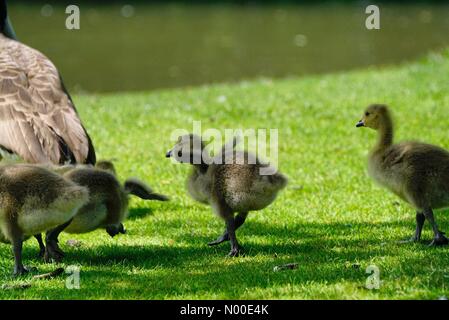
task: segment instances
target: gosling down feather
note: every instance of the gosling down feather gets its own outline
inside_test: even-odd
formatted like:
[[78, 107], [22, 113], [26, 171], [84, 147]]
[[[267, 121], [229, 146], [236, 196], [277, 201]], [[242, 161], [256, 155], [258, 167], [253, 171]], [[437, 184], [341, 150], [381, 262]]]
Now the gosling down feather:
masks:
[[[275, 199], [277, 195], [287, 184], [287, 178], [268, 164], [260, 161], [257, 156], [246, 151], [234, 150], [236, 143], [235, 138], [230, 148], [224, 145], [221, 152], [214, 157], [217, 161], [206, 161], [205, 154], [206, 149], [205, 144], [201, 137], [192, 134], [179, 137], [178, 143], [165, 155], [169, 158], [173, 157], [176, 161], [193, 165], [192, 171], [187, 180], [187, 189], [192, 198], [199, 202], [211, 205], [215, 213], [227, 222], [225, 232], [216, 240], [209, 243], [212, 247], [226, 241], [231, 241], [231, 249], [229, 256], [239, 256], [240, 248], [236, 235], [236, 230], [243, 225], [249, 212], [261, 210], [270, 205]], [[270, 169], [271, 175], [261, 175], [261, 169]]]
[[437, 146], [413, 141], [393, 144], [393, 124], [388, 107], [384, 105], [371, 105], [366, 109], [361, 120], [357, 123], [357, 127], [367, 127], [378, 131], [378, 142], [369, 155], [368, 170], [371, 177], [381, 185], [385, 187], [411, 205], [416, 209], [416, 230], [410, 241], [420, 241], [422, 229], [426, 219], [433, 228], [434, 238], [430, 245], [443, 245], [448, 244], [448, 240], [438, 228], [433, 213], [433, 209], [440, 209], [449, 207], [449, 152]]
[[12, 244], [15, 261], [14, 274], [19, 275], [26, 273], [27, 269], [22, 265], [22, 247], [25, 240], [32, 236], [57, 227], [72, 219], [80, 208], [88, 202], [89, 198], [88, 189], [72, 182], [49, 170], [36, 165], [28, 164], [15, 164], [11, 165], [0, 165], [0, 242]]
[[65, 89], [58, 71], [51, 61], [41, 53], [21, 43], [14, 39], [14, 33], [7, 17], [6, 4], [5, 0], [0, 0], [0, 147], [3, 154], [15, 154], [28, 163], [95, 163], [95, 152], [90, 139], [79, 118], [70, 96]]

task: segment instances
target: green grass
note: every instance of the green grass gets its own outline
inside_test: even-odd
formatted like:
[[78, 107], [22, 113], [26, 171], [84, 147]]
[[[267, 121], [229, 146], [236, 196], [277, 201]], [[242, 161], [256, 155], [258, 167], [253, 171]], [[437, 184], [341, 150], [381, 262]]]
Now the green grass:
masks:
[[[136, 176], [146, 180], [158, 191], [171, 195], [170, 203], [149, 202], [133, 199], [130, 204], [130, 217], [126, 224], [128, 234], [111, 239], [103, 230], [79, 236], [63, 234], [60, 241], [66, 253], [65, 265], [81, 265], [81, 290], [65, 289], [65, 276], [50, 280], [12, 279], [10, 275], [13, 263], [9, 245], [0, 245], [0, 277], [3, 283], [33, 282], [29, 289], [0, 290], [0, 298], [65, 299], [95, 298], [178, 299], [434, 299], [449, 294], [449, 248], [428, 248], [425, 243], [400, 245], [396, 241], [410, 237], [414, 229], [414, 214], [411, 208], [372, 182], [366, 174], [366, 156], [375, 139], [374, 131], [354, 128], [365, 106], [373, 101], [391, 104], [396, 119], [398, 140], [419, 139], [449, 148], [449, 52], [433, 54], [413, 64], [329, 75], [274, 81], [264, 79], [232, 85], [220, 85], [145, 93], [75, 96], [79, 112], [94, 141], [99, 158], [115, 158], [120, 178]], [[189, 165], [175, 165], [165, 158], [165, 152], [173, 145], [169, 135], [176, 128], [192, 129], [191, 120], [201, 120], [204, 128], [279, 128], [280, 170], [290, 177], [290, 184], [272, 205], [263, 211], [251, 213], [246, 223], [237, 233], [247, 256], [233, 259], [225, 258], [229, 250], [228, 243], [212, 249], [205, 244], [223, 231], [223, 224], [208, 207], [196, 203], [187, 196], [184, 185]], [[25, 244], [25, 263], [38, 267], [40, 272], [53, 270], [56, 266], [43, 264], [36, 257], [38, 248], [34, 240]], [[379, 267], [382, 283], [379, 290], [365, 290], [366, 267], [373, 264]], [[448, 212], [438, 212], [437, 220], [443, 230], [449, 231]], [[298, 263], [299, 269], [273, 272], [274, 266], [292, 262]], [[69, 238], [82, 241], [81, 248], [70, 248], [65, 243]], [[427, 224], [423, 239], [430, 240], [432, 235]]]

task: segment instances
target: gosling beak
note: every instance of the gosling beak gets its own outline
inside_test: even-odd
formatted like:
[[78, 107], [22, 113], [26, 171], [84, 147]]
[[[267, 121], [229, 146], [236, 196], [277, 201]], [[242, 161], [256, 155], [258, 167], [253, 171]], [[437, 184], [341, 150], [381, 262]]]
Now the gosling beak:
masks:
[[170, 158], [172, 155], [172, 150], [169, 150], [166, 154], [166, 158]]
[[356, 127], [364, 127], [365, 125], [364, 121], [362, 120], [360, 120], [356, 125]]

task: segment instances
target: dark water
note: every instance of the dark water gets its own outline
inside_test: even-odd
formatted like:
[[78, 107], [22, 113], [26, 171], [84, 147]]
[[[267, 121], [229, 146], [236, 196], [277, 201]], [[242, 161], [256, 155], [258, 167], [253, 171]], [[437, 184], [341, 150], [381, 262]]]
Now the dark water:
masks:
[[449, 45], [449, 5], [409, 5], [381, 6], [381, 31], [372, 31], [365, 29], [365, 7], [361, 5], [291, 6], [227, 6], [145, 5], [141, 3], [127, 8], [120, 5], [104, 6], [81, 5], [81, 30], [71, 31], [65, 29], [65, 8], [60, 6], [21, 5], [16, 3], [10, 6], [10, 15], [19, 38], [24, 42], [42, 51], [50, 57], [59, 68], [68, 86], [75, 91], [126, 91], [198, 85], [213, 82], [233, 81], [258, 77], [282, 77], [351, 69], [369, 65], [392, 64], [420, 56], [431, 50], [435, 50]]

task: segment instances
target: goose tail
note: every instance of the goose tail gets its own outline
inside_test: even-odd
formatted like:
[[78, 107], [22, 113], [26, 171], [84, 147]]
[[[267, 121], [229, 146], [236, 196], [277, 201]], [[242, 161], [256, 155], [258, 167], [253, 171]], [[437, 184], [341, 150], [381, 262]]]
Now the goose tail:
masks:
[[125, 181], [124, 186], [125, 191], [129, 194], [132, 194], [140, 198], [145, 200], [149, 200], [168, 201], [169, 199], [170, 198], [162, 194], [155, 193], [150, 186], [143, 182], [137, 179], [133, 178], [130, 178]]
[[287, 186], [288, 182], [288, 178], [284, 175], [282, 173], [276, 172], [275, 174], [268, 176], [271, 182], [275, 189], [279, 190], [283, 189]]

